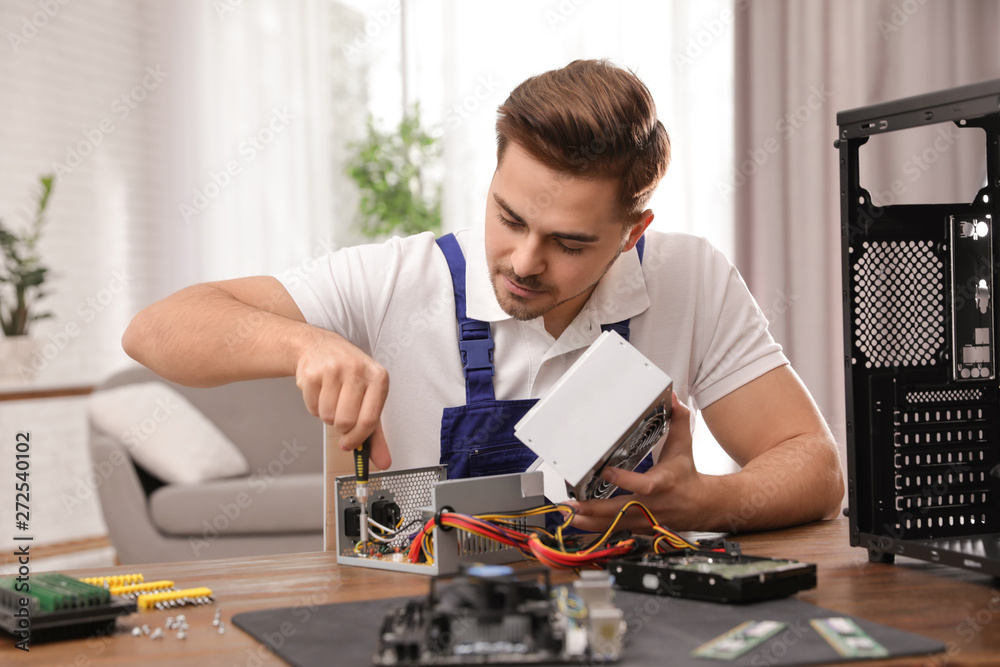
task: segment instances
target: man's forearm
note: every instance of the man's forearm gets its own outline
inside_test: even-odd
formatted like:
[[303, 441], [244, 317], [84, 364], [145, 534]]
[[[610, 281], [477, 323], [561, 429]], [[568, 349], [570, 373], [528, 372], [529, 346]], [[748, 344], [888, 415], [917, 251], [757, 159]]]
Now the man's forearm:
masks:
[[741, 471], [729, 475], [705, 477], [704, 494], [705, 528], [730, 532], [771, 529], [832, 517], [839, 511], [843, 496], [843, 479], [834, 443], [819, 435], [804, 435], [779, 444], [751, 461]]
[[[237, 300], [231, 293], [212, 285], [204, 284], [187, 288], [153, 304], [137, 314], [123, 335], [122, 346], [130, 356], [167, 379], [191, 386], [213, 386], [239, 380], [295, 375], [296, 352], [300, 341], [317, 333], [307, 324]], [[276, 292], [275, 301], [283, 297]]]

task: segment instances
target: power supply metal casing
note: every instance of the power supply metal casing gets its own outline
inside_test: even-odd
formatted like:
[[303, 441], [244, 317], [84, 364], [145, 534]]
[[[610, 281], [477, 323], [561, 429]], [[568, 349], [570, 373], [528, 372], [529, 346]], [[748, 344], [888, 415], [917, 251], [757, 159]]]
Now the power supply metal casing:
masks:
[[[899, 554], [1000, 576], [1000, 496], [998, 428], [1000, 417], [996, 373], [996, 333], [998, 324], [994, 296], [999, 245], [993, 241], [1000, 200], [1000, 79], [838, 113], [840, 182], [850, 544], [868, 549], [871, 561], [890, 562]], [[877, 142], [884, 133], [942, 123], [949, 131], [983, 133], [986, 143], [986, 181], [971, 202], [875, 206], [859, 178], [859, 149], [870, 140]], [[932, 178], [943, 171], [923, 173], [922, 179]]]
[[[391, 500], [400, 507], [403, 526], [418, 520], [421, 525], [442, 510], [468, 514], [516, 512], [544, 505], [541, 472], [508, 474], [487, 477], [447, 480], [445, 466], [433, 467], [374, 473], [369, 476], [369, 492], [372, 503], [379, 499]], [[455, 574], [461, 565], [474, 563], [501, 564], [522, 560], [523, 556], [518, 549], [487, 538], [456, 529], [443, 530], [439, 527], [433, 528], [432, 537], [434, 561], [430, 563], [411, 563], [401, 558], [369, 556], [355, 551], [359, 537], [346, 532], [343, 519], [346, 510], [356, 506], [354, 475], [335, 478], [335, 510], [337, 519], [336, 551], [339, 564], [430, 575]], [[509, 521], [521, 531], [544, 526], [544, 516], [528, 516]], [[416, 526], [391, 542], [390, 546], [409, 547], [410, 537], [420, 528]]]
[[[616, 489], [599, 476], [606, 466], [634, 469], [667, 434], [671, 409], [672, 379], [614, 331], [607, 331], [602, 334], [545, 395], [515, 426], [515, 435], [545, 462], [546, 468], [563, 479], [570, 490], [569, 495], [582, 499], [609, 497]], [[560, 500], [547, 493], [552, 501]], [[551, 488], [547, 480], [546, 492]]]

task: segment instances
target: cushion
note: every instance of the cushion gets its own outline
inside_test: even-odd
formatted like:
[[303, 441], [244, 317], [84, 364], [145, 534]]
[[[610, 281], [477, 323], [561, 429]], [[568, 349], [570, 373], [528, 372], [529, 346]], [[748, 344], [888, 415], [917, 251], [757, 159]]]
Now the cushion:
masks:
[[121, 440], [137, 464], [168, 484], [193, 484], [209, 480], [247, 474], [249, 470], [248, 462], [241, 452], [221, 431], [174, 389], [160, 382], [144, 382], [96, 392], [89, 397], [88, 408], [91, 421], [95, 427]]
[[212, 481], [190, 486], [168, 485], [158, 489], [150, 496], [150, 512], [153, 523], [163, 533], [178, 536], [195, 536], [207, 540], [220, 536], [323, 532], [324, 509], [323, 473], [302, 474], [284, 474], [279, 476], [259, 475], [234, 479]]

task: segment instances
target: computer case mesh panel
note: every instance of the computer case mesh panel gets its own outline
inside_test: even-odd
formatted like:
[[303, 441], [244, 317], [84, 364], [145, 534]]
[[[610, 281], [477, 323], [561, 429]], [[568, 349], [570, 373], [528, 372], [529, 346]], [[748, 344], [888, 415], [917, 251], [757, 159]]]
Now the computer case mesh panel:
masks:
[[[894, 555], [905, 555], [1000, 575], [1000, 445], [996, 353], [995, 274], [998, 266], [994, 236], [1000, 192], [1000, 84], [997, 80], [838, 113], [841, 215], [850, 538], [853, 545], [866, 547], [872, 560], [891, 562]], [[859, 179], [859, 151], [867, 141], [879, 141], [879, 134], [936, 123], [953, 123], [959, 128], [981, 128], [986, 139], [986, 183], [971, 202], [875, 206]]]

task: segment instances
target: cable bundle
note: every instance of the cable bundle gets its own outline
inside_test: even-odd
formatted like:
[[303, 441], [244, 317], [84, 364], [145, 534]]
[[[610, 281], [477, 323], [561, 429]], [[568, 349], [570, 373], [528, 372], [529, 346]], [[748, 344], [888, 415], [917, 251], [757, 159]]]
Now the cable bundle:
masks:
[[[436, 517], [426, 522], [411, 542], [406, 559], [412, 563], [433, 563], [432, 531], [436, 526], [444, 530], [455, 528], [518, 549], [523, 555], [556, 569], [573, 569], [585, 567], [599, 568], [609, 560], [629, 554], [647, 543], [626, 532], [616, 536], [616, 527], [629, 509], [638, 508], [649, 522], [655, 535], [652, 548], [658, 553], [681, 549], [705, 551], [700, 545], [661, 525], [647, 508], [637, 501], [629, 501], [619, 512], [606, 530], [587, 544], [580, 545], [581, 536], [575, 536], [570, 540], [564, 538], [563, 530], [569, 527], [575, 515], [574, 509], [567, 505], [547, 505], [515, 513], [471, 515], [442, 510]], [[530, 527], [527, 532], [514, 528], [513, 519], [547, 514], [560, 511], [566, 515], [554, 534], [538, 527]], [[719, 553], [725, 549], [711, 549]]]

